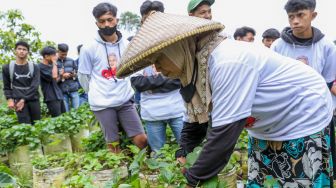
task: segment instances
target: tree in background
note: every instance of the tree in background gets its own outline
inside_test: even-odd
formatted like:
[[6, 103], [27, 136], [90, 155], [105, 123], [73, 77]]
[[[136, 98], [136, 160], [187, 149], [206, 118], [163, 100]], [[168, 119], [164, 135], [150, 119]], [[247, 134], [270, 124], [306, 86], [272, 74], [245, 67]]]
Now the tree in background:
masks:
[[14, 52], [15, 43], [19, 40], [23, 40], [29, 43], [31, 47], [30, 52], [31, 50], [30, 59], [35, 63], [39, 57], [39, 50], [45, 45], [55, 45], [55, 43], [49, 41], [45, 42], [45, 43], [41, 41], [40, 36], [41, 34], [31, 25], [24, 22], [24, 17], [21, 12], [22, 11], [16, 10], [9, 10], [5, 12], [0, 12], [0, 64], [6, 64], [15, 59]]
[[125, 11], [127, 12], [123, 12], [120, 16], [119, 24], [119, 28], [123, 29], [129, 32], [136, 30], [140, 27], [140, 23], [141, 19], [139, 15], [136, 14], [129, 11]]
[[21, 12], [22, 11], [16, 10], [9, 10], [5, 12], [0, 12], [0, 104], [5, 104], [5, 99], [3, 94], [2, 77], [1, 69], [3, 64], [8, 64], [11, 60], [15, 60], [14, 50], [15, 44], [18, 40], [23, 40], [29, 43], [31, 47], [29, 60], [36, 63], [39, 61], [40, 56], [39, 51], [42, 47], [46, 45], [50, 45], [55, 46], [55, 43], [50, 41], [42, 42], [40, 38], [40, 33], [31, 25], [24, 22], [24, 17]]

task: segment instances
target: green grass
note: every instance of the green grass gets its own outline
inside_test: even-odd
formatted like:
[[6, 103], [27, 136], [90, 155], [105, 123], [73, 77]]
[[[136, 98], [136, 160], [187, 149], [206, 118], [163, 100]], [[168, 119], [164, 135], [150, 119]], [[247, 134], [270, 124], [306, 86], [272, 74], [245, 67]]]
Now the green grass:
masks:
[[0, 104], [2, 104], [6, 102], [5, 97], [3, 91], [3, 81], [4, 80], [0, 79]]

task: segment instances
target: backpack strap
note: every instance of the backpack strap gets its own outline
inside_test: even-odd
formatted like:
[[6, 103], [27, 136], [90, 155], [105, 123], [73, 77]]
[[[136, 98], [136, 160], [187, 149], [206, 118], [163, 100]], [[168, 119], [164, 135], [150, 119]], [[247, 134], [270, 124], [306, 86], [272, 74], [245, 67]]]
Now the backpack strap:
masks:
[[13, 83], [14, 69], [15, 65], [15, 61], [11, 61], [9, 64], [9, 70], [10, 82], [10, 86], [12, 90], [13, 88], [13, 84], [11, 83]]
[[31, 77], [33, 77], [34, 73], [34, 63], [32, 62], [28, 62], [28, 66]]

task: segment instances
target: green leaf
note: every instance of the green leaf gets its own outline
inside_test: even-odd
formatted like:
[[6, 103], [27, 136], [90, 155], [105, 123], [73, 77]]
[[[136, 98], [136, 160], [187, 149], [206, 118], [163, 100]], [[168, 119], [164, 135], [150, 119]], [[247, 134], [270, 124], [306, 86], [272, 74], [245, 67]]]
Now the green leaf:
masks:
[[174, 176], [174, 172], [173, 174], [170, 170], [163, 168], [165, 169], [161, 169], [160, 174], [163, 179], [166, 183], [171, 184], [173, 182]]
[[2, 172], [0, 172], [0, 187], [14, 186], [16, 183], [15, 179], [13, 177], [6, 173]]
[[161, 166], [160, 165], [158, 161], [152, 158], [145, 160], [145, 162], [149, 169], [153, 169], [151, 170], [157, 169]]
[[5, 164], [1, 163], [0, 164], [0, 172], [10, 174], [8, 175], [13, 175], [11, 171], [12, 170], [8, 168]]
[[205, 182], [203, 184], [203, 188], [217, 188], [218, 184], [218, 176], [214, 176], [216, 177], [213, 177]]

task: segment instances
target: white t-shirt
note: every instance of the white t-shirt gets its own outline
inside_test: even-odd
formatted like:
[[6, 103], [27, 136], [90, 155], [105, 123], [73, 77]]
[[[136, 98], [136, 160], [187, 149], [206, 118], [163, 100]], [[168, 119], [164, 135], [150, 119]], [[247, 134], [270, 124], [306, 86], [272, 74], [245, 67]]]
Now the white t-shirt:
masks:
[[[164, 93], [154, 93], [151, 91], [147, 91], [141, 92], [141, 98], [140, 103], [141, 111], [140, 109], [141, 114], [141, 118], [147, 121], [155, 121], [166, 120], [174, 118], [183, 117], [185, 111], [184, 102], [179, 92], [179, 89], [177, 89], [172, 91]], [[154, 73], [152, 66], [150, 66], [132, 75], [132, 77], [139, 76], [152, 76]]]
[[[271, 49], [285, 56], [293, 58], [299, 60], [301, 64], [303, 62], [307, 64], [317, 71], [321, 75], [322, 75], [327, 83], [333, 82], [336, 78], [336, 46], [325, 37], [322, 38], [322, 39], [315, 43], [309, 46], [305, 46], [295, 45], [285, 42], [281, 37], [272, 44]], [[334, 108], [336, 108], [336, 96], [332, 94]]]
[[332, 101], [330, 93], [323, 78], [309, 66], [287, 57], [282, 56], [263, 46], [244, 42], [225, 40], [212, 52], [208, 64], [212, 94], [213, 109], [212, 113], [213, 125], [214, 127], [228, 124], [250, 116], [256, 118], [255, 124], [250, 128], [248, 128], [250, 135], [259, 139], [272, 140], [280, 141], [294, 139], [310, 135], [319, 131], [326, 127], [330, 123], [332, 116]]
[[78, 70], [80, 73], [90, 75], [91, 78], [89, 84], [88, 100], [90, 105], [90, 107], [93, 111], [97, 111], [112, 107], [120, 106], [128, 101], [133, 97], [134, 93], [129, 78], [121, 79], [117, 79], [116, 77], [112, 77], [109, 69], [111, 65], [108, 64], [107, 55], [111, 55], [113, 52], [117, 57], [117, 61], [120, 61], [120, 57], [128, 42], [122, 39], [118, 42], [113, 44], [111, 43], [102, 41], [102, 40], [98, 34], [93, 44], [84, 45], [81, 51], [79, 61], [79, 68]]

